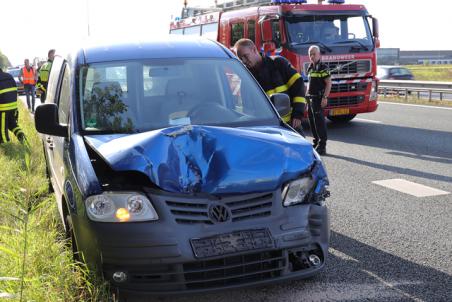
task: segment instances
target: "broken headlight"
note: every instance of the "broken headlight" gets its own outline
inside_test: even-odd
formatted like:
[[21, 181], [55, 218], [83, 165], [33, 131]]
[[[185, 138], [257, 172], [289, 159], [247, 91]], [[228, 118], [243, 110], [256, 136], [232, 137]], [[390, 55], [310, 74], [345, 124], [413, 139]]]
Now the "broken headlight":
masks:
[[157, 220], [158, 216], [152, 204], [146, 196], [142, 194], [134, 192], [105, 192], [105, 193], [88, 197], [85, 201], [88, 216], [92, 221], [107, 222], [127, 222], [144, 221]]
[[310, 174], [299, 179], [292, 181], [285, 185], [282, 191], [283, 206], [289, 206], [301, 203], [305, 201], [308, 197], [309, 193], [312, 189], [315, 183], [315, 181]]

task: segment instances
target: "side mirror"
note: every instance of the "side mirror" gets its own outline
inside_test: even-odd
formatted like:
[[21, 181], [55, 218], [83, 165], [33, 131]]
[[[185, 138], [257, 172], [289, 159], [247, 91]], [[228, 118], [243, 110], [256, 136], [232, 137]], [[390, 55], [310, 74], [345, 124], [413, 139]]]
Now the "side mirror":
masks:
[[379, 38], [379, 28], [378, 21], [377, 19], [372, 17], [372, 25], [373, 35], [375, 38]]
[[269, 19], [261, 21], [261, 25], [262, 41], [265, 42], [269, 42], [273, 40], [273, 37], [272, 24], [270, 19]]
[[290, 99], [288, 95], [283, 93], [275, 93], [270, 96], [270, 98], [273, 104], [281, 117], [282, 117], [290, 113], [291, 107]]
[[53, 103], [46, 103], [40, 105], [36, 108], [35, 115], [35, 126], [36, 130], [40, 133], [45, 134], [62, 137], [68, 137], [68, 130], [67, 126], [63, 126], [59, 124], [58, 117], [58, 106]]

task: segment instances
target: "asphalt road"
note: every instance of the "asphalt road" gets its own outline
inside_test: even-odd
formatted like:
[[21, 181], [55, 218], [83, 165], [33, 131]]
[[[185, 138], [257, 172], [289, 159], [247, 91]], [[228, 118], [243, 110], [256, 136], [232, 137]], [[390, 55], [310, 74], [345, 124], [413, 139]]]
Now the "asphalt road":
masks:
[[[400, 104], [382, 103], [376, 113], [360, 115], [349, 124], [341, 125], [328, 123], [328, 155], [323, 158], [329, 174], [331, 196], [326, 203], [330, 209], [331, 229], [330, 254], [323, 272], [307, 280], [293, 281], [271, 286], [179, 297], [153, 298], [148, 301], [194, 302], [289, 301], [452, 301], [452, 113], [452, 109]], [[451, 193], [446, 195], [417, 197], [378, 185], [372, 182], [399, 178]]]
[[396, 104], [381, 103], [377, 112], [363, 115], [345, 126], [328, 123], [329, 138], [328, 155], [324, 159], [331, 181], [331, 196], [327, 202], [331, 215], [331, 232], [330, 253], [325, 270], [311, 279], [288, 282], [271, 286], [181, 297], [154, 298], [148, 301], [200, 302], [241, 301], [446, 301], [452, 301], [452, 194], [427, 197], [416, 197], [375, 184], [371, 181], [399, 178], [452, 193], [452, 110], [440, 108], [429, 108]]

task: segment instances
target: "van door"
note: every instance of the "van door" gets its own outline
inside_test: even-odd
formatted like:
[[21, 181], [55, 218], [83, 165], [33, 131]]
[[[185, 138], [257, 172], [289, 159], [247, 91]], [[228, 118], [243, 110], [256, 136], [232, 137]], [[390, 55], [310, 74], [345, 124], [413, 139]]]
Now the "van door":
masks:
[[[61, 82], [57, 100], [58, 110], [58, 119], [60, 125], [69, 126], [69, 120], [71, 97], [71, 88], [70, 84], [71, 74], [69, 64], [64, 63], [61, 70], [62, 78], [61, 76], [60, 82]], [[53, 149], [53, 157], [55, 169], [55, 176], [57, 184], [62, 191], [63, 189], [65, 178], [65, 167], [63, 158], [66, 145], [70, 140], [66, 137], [53, 137], [54, 148]]]
[[[64, 61], [61, 57], [55, 57], [53, 61], [48, 83], [47, 92], [46, 103], [57, 103], [57, 101], [61, 79], [62, 76], [61, 71]], [[62, 192], [61, 185], [57, 183], [56, 178], [57, 172], [54, 163], [54, 154], [55, 146], [54, 142], [56, 137], [48, 135], [44, 135], [44, 144], [45, 154], [47, 161], [47, 166], [49, 170], [50, 177], [54, 190], [58, 191], [60, 197]]]

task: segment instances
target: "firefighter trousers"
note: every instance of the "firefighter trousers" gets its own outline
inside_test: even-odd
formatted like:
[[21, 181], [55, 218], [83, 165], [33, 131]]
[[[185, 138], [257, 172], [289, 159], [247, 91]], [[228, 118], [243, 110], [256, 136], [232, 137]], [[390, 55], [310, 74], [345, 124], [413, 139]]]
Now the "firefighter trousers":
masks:
[[316, 147], [322, 148], [326, 147], [327, 138], [326, 123], [323, 111], [321, 107], [321, 98], [315, 98], [309, 102], [308, 113], [310, 127], [314, 138], [313, 142]]
[[18, 124], [18, 117], [19, 113], [17, 109], [12, 109], [14, 110], [0, 111], [0, 144], [5, 143], [10, 141], [9, 133], [8, 130], [12, 132], [16, 136], [19, 141], [23, 143], [25, 140], [25, 135], [21, 128]]

